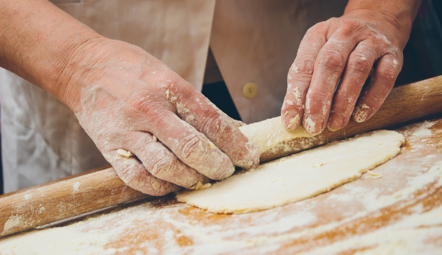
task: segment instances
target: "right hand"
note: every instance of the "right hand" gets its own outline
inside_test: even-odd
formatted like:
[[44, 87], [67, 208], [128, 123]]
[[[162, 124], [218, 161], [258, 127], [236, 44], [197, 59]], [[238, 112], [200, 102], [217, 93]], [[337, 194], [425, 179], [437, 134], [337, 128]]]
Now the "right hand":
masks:
[[[234, 165], [246, 168], [256, 167], [259, 163], [259, 153], [253, 145], [239, 130], [232, 119], [222, 112], [192, 86], [160, 61], [138, 47], [123, 42], [100, 38], [97, 42], [89, 45], [71, 60], [72, 67], [62, 100], [73, 110], [82, 126], [124, 182], [132, 188], [151, 195], [163, 195], [178, 189], [176, 185], [188, 188], [207, 177], [216, 180], [227, 178], [234, 172]], [[117, 149], [123, 149], [132, 153], [135, 157], [125, 157], [117, 153]]]
[[[361, 123], [370, 119], [380, 108], [392, 89], [403, 65], [403, 50], [408, 40], [414, 18], [420, 4], [420, 0], [397, 0], [393, 1], [377, 0], [368, 1], [362, 0], [353, 0], [348, 2], [344, 15], [338, 18], [333, 18], [317, 24], [309, 29], [301, 42], [297, 56], [288, 74], [288, 86], [281, 113], [284, 126], [290, 131], [294, 131], [301, 123], [309, 134], [320, 134], [327, 126], [330, 131], [336, 131], [346, 127], [352, 115], [356, 123]], [[369, 76], [371, 69], [375, 70], [367, 88], [362, 87]]]

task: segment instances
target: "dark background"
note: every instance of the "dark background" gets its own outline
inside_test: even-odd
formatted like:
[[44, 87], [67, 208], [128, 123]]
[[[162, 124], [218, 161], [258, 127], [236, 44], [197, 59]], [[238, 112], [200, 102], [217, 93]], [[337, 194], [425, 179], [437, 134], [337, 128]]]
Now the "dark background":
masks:
[[400, 74], [396, 82], [396, 85], [402, 85], [426, 79], [440, 75], [442, 75], [442, 32], [440, 19], [442, 19], [442, 1], [438, 0], [424, 0], [414, 23], [410, 38], [404, 50], [404, 65]]

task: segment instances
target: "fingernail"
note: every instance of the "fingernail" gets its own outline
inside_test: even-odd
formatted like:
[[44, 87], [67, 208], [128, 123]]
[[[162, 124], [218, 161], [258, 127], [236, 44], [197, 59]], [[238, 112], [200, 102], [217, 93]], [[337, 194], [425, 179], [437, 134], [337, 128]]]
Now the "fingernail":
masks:
[[297, 111], [291, 110], [288, 111], [287, 110], [283, 116], [283, 120], [285, 128], [290, 131], [294, 131], [299, 125], [301, 121], [300, 117]]
[[287, 127], [290, 130], [294, 130], [298, 127], [300, 123], [300, 119], [299, 115], [294, 116], [296, 117], [290, 119], [288, 124]]
[[344, 121], [344, 117], [342, 113], [340, 112], [332, 112], [332, 113], [329, 119], [328, 126], [327, 126], [330, 131], [336, 131], [342, 128], [342, 125]]
[[311, 115], [307, 116], [304, 120], [304, 127], [307, 132], [311, 134], [319, 134], [322, 130], [323, 118], [321, 115], [315, 114], [316, 115]]
[[364, 104], [365, 107], [357, 107], [357, 108], [354, 114], [354, 118], [353, 119], [358, 123], [364, 122], [367, 118], [370, 110], [369, 107], [368, 107]]

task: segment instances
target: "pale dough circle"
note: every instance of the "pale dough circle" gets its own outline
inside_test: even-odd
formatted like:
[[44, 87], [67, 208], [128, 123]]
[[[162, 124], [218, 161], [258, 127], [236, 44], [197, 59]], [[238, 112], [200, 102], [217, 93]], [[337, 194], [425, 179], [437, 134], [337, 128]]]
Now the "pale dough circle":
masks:
[[273, 208], [309, 198], [356, 179], [363, 173], [383, 163], [397, 155], [404, 140], [403, 135], [393, 131], [382, 130], [361, 135], [339, 142], [334, 142], [324, 146], [289, 156], [260, 165], [258, 168], [242, 172], [227, 179], [214, 184], [209, 189], [193, 191], [183, 191], [177, 195], [177, 200], [217, 213], [244, 213]]

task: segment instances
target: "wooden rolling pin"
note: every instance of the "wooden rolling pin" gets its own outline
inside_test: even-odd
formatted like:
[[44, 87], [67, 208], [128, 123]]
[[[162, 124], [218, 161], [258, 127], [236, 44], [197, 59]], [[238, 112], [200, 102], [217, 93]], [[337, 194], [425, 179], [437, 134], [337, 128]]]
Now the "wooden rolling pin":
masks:
[[[72, 177], [8, 194], [0, 196], [0, 237], [27, 230], [50, 223], [55, 222], [98, 210], [148, 197], [147, 195], [132, 189], [119, 179], [113, 168], [108, 168], [100, 171], [96, 170], [80, 176]], [[298, 151], [318, 146], [331, 141], [343, 139], [357, 134], [388, 127], [435, 113], [442, 112], [442, 75], [431, 79], [395, 88], [393, 90], [380, 110], [369, 120], [362, 124], [358, 124], [352, 121], [342, 130], [335, 132], [327, 130], [315, 137], [303, 137], [284, 141], [274, 147], [275, 149], [262, 152], [261, 157], [262, 162], [288, 155]], [[261, 132], [261, 136], [272, 135]], [[256, 123], [257, 127], [261, 124]]]

